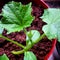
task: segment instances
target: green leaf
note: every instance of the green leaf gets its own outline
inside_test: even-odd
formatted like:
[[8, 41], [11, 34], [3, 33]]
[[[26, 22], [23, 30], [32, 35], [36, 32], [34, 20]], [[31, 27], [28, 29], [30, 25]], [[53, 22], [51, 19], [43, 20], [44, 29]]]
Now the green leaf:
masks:
[[37, 59], [33, 52], [28, 51], [24, 53], [24, 60], [37, 60]]
[[[19, 25], [13, 24], [0, 24], [0, 27], [2, 28], [6, 28], [4, 29], [8, 30], [8, 34], [12, 32], [19, 31], [20, 31], [20, 28], [22, 31], [22, 26], [20, 27]], [[2, 29], [0, 29], [0, 30], [1, 30]]]
[[27, 44], [32, 43], [33, 44], [37, 43], [37, 41], [40, 37], [40, 33], [36, 30], [31, 30], [27, 32], [26, 38], [26, 42]]
[[43, 29], [42, 29], [48, 38], [51, 39], [58, 38], [59, 42], [60, 40], [60, 9], [52, 8], [48, 8], [50, 9], [45, 9], [44, 12], [43, 16], [41, 17], [43, 21], [47, 23], [47, 25], [43, 26]]
[[32, 3], [30, 3], [26, 5], [22, 5], [21, 2], [17, 2], [11, 1], [13, 2], [9, 2], [7, 5], [6, 3], [2, 10], [2, 14], [3, 18], [1, 20], [2, 24], [1, 22], [0, 25], [1, 27], [6, 29], [7, 31], [8, 29], [8, 33], [19, 31], [23, 30], [23, 28], [29, 27], [34, 19], [34, 18], [31, 14], [32, 10], [32, 6], [31, 8]]
[[9, 60], [9, 59], [6, 55], [5, 53], [4, 55], [0, 56], [0, 60]]
[[[0, 27], [0, 34], [2, 34], [3, 30], [4, 29]], [[1, 24], [1, 20], [0, 22]]]
[[0, 34], [2, 34], [3, 30], [4, 29], [0, 27]]

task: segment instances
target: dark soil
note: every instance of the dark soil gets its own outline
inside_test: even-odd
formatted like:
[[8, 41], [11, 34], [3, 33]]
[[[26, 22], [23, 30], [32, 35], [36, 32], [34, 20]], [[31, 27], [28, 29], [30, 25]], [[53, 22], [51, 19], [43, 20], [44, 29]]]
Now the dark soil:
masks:
[[[21, 48], [16, 45], [1, 38], [0, 39], [0, 55], [2, 55], [4, 53], [8, 54], [7, 55], [10, 59], [11, 60], [23, 60], [23, 54], [19, 55], [14, 55], [10, 52], [13, 50], [17, 50], [15, 51], [23, 49]], [[50, 50], [52, 46], [52, 42], [50, 41], [45, 37], [44, 39], [43, 39], [38, 43], [32, 47], [31, 52], [32, 50], [37, 57], [37, 60], [44, 60], [44, 56], [46, 56], [46, 55]], [[43, 14], [43, 10], [44, 10], [41, 6], [37, 7], [38, 6], [32, 6], [33, 10], [32, 13], [35, 17], [35, 18], [32, 24], [31, 23], [31, 27], [28, 27], [27, 30], [37, 30], [42, 34], [43, 33], [42, 28], [42, 26], [46, 23], [43, 22], [41, 18], [38, 18]], [[23, 44], [24, 46], [25, 44], [25, 39], [26, 37], [23, 31], [19, 32], [12, 33], [8, 35], [5, 33], [8, 31], [4, 30], [3, 33], [4, 36], [6, 36], [11, 39]]]

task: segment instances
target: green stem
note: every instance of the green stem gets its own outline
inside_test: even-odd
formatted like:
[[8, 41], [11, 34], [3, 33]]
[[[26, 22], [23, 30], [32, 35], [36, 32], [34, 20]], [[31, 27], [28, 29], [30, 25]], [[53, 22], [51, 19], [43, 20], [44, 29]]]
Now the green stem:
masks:
[[15, 44], [23, 48], [24, 49], [26, 47], [21, 44], [8, 38], [0, 34], [0, 37], [5, 39], [6, 40]]
[[47, 35], [43, 34], [38, 38], [40, 39], [36, 40], [36, 44], [37, 43], [41, 40]]
[[24, 27], [23, 29], [23, 30], [26, 35], [27, 31]]
[[24, 53], [25, 50], [24, 49], [20, 51], [13, 51], [10, 53], [17, 55]]
[[10, 53], [17, 55], [21, 54], [27, 51], [32, 48], [31, 44], [30, 44], [26, 46], [25, 49], [18, 51], [13, 51]]
[[[16, 55], [24, 53], [26, 51], [30, 50], [32, 47], [31, 43], [30, 45], [28, 45], [25, 47], [26, 48], [20, 51], [12, 51], [12, 53]], [[45, 36], [45, 34], [40, 35], [42, 36], [35, 42], [38, 42], [44, 38]]]
[[[32, 43], [31, 37], [32, 36], [28, 36], [27, 32], [28, 31], [24, 28], [23, 30], [26, 35], [27, 36], [29, 37], [29, 39], [31, 42]], [[29, 32], [31, 33], [31, 31]], [[30, 34], [30, 35], [31, 35], [32, 34]], [[27, 43], [26, 44], [27, 46]]]

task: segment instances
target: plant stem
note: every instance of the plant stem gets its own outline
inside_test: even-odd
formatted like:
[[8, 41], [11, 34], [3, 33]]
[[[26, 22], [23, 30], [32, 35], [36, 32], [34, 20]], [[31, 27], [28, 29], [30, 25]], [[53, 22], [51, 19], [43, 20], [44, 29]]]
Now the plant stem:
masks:
[[12, 51], [11, 53], [16, 55], [21, 54], [27, 51], [32, 48], [31, 44], [30, 44], [26, 46], [25, 49], [18, 51]]
[[24, 49], [20, 51], [13, 51], [10, 53], [17, 55], [24, 53], [25, 50]]
[[27, 31], [24, 27], [23, 29], [23, 30], [26, 35]]
[[0, 34], [0, 37], [5, 39], [6, 40], [15, 44], [23, 48], [24, 49], [26, 47], [21, 44], [8, 38]]
[[[30, 50], [32, 47], [31, 43], [30, 45], [28, 45], [25, 47], [26, 48], [20, 51], [12, 51], [12, 53], [16, 55], [24, 53], [26, 51]], [[38, 40], [35, 42], [38, 42], [44, 38], [45, 36], [45, 34], [42, 34]]]
[[[27, 35], [27, 30], [24, 28], [23, 30], [26, 35], [27, 36], [29, 37], [29, 39], [32, 44], [31, 36], [28, 36], [28, 33]], [[31, 31], [30, 32], [31, 34]], [[26, 44], [27, 46], [27, 43]]]
[[36, 40], [36, 44], [37, 43], [45, 37], [46, 35], [44, 33], [38, 38], [40, 39]]

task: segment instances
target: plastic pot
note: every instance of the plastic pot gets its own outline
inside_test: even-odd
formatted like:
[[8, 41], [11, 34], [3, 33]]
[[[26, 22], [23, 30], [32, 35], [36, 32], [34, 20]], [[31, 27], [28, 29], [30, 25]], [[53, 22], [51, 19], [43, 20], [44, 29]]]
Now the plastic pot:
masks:
[[[53, 60], [54, 59], [53, 54], [56, 44], [56, 40], [54, 39], [52, 42], [52, 47], [49, 53], [45, 56], [44, 60]], [[30, 2], [31, 1], [35, 3], [36, 5], [40, 5], [41, 4], [44, 9], [46, 9], [50, 7], [42, 0], [14, 0], [16, 1], [20, 1], [24, 2], [25, 1]], [[2, 6], [7, 2], [12, 0], [4, 0], [6, 1], [2, 0], [0, 2], [0, 5], [1, 9], [2, 8], [1, 5]], [[2, 3], [3, 1], [3, 4], [1, 4]]]

